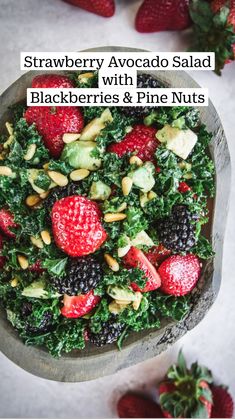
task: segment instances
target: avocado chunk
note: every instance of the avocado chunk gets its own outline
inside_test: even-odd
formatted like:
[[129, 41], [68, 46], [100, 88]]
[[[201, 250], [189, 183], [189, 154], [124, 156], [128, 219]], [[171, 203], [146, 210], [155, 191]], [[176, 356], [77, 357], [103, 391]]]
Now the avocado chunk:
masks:
[[134, 185], [139, 188], [143, 192], [148, 192], [152, 189], [155, 184], [154, 174], [155, 168], [152, 162], [146, 162], [142, 166], [131, 172], [127, 175], [132, 179]]
[[40, 194], [46, 191], [51, 188], [54, 184], [53, 183], [49, 177], [45, 172], [43, 169], [28, 169], [27, 172], [28, 180], [32, 187], [34, 191]]
[[107, 294], [113, 298], [113, 299], [122, 301], [131, 302], [135, 301], [136, 297], [135, 293], [129, 288], [125, 287], [117, 286], [110, 285], [107, 290]]
[[46, 285], [44, 280], [41, 279], [33, 282], [28, 286], [24, 288], [22, 292], [22, 296], [34, 298], [44, 299], [51, 298], [51, 297], [55, 298], [60, 296], [60, 294], [56, 293], [52, 295], [48, 293], [45, 289]]
[[113, 121], [113, 118], [111, 113], [109, 109], [107, 108], [102, 112], [101, 116], [94, 119], [87, 125], [85, 127], [81, 133], [80, 140], [83, 141], [94, 141], [101, 131], [107, 124]]
[[104, 200], [108, 199], [112, 192], [110, 187], [103, 182], [101, 181], [95, 181], [97, 182], [93, 182], [90, 189], [90, 198], [94, 200], [100, 200], [104, 201]]
[[157, 132], [156, 137], [161, 143], [165, 143], [167, 149], [171, 150], [175, 154], [185, 160], [189, 155], [193, 149], [198, 139], [197, 135], [193, 131], [189, 129], [183, 130], [169, 125], [165, 125], [162, 129]]
[[76, 169], [86, 169], [92, 171], [97, 170], [101, 165], [101, 159], [92, 156], [91, 154], [97, 147], [95, 142], [89, 141], [81, 141], [79, 140], [66, 145], [64, 148], [61, 158], [71, 166]]
[[137, 246], [144, 245], [150, 247], [154, 246], [154, 242], [153, 241], [147, 233], [143, 230], [136, 235], [136, 236], [131, 242], [133, 246]]

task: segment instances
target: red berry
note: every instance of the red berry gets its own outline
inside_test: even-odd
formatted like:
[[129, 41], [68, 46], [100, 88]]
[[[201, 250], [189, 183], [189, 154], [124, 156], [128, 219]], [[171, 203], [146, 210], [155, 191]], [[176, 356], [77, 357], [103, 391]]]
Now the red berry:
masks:
[[231, 418], [233, 417], [234, 407], [234, 403], [232, 398], [227, 389], [221, 386], [218, 386], [212, 385], [211, 388], [213, 399], [212, 413], [211, 416], [213, 418]]
[[187, 193], [187, 192], [192, 190], [190, 186], [185, 182], [180, 182], [179, 184], [178, 191], [181, 193]]
[[128, 253], [123, 258], [124, 263], [127, 268], [138, 268], [144, 272], [144, 275], [147, 279], [146, 286], [141, 290], [138, 285], [134, 283], [131, 284], [134, 291], [147, 292], [155, 290], [160, 287], [161, 283], [161, 279], [154, 266], [150, 262], [145, 255], [140, 249], [133, 247], [132, 246]]
[[42, 268], [41, 261], [39, 260], [37, 260], [33, 265], [29, 266], [29, 271], [38, 273], [42, 273], [46, 270]]
[[164, 293], [176, 296], [182, 296], [188, 294], [195, 286], [199, 279], [200, 275], [200, 264], [199, 260], [197, 256], [192, 254], [183, 256], [179, 255], [175, 255], [171, 256], [164, 261], [160, 266], [158, 270], [161, 280], [161, 289]]
[[137, 31], [142, 32], [156, 32], [170, 30], [182, 30], [190, 26], [191, 22], [188, 8], [189, 0], [144, 0], [137, 13], [136, 17], [135, 24]]
[[129, 394], [124, 394], [118, 402], [117, 406], [118, 416], [121, 418], [163, 418], [164, 416], [160, 407], [158, 404], [151, 400], [139, 395]]
[[121, 142], [117, 143], [111, 144], [108, 149], [109, 152], [116, 153], [120, 157], [128, 153], [135, 153], [141, 160], [146, 161], [154, 161], [154, 154], [157, 148], [160, 143], [156, 138], [156, 134], [157, 130], [151, 127], [147, 127], [143, 125], [136, 125], [131, 132], [127, 134]]
[[64, 317], [71, 318], [78, 318], [83, 316], [90, 312], [100, 301], [100, 297], [94, 294], [93, 290], [91, 291], [90, 291], [86, 294], [81, 294], [77, 296], [72, 296], [64, 295], [63, 302], [64, 306], [61, 309], [61, 313]]
[[162, 244], [157, 245], [159, 246], [155, 246], [148, 250], [150, 251], [146, 252], [145, 251], [145, 255], [152, 265], [157, 266], [161, 264], [171, 253], [171, 251], [166, 249]]
[[[1, 270], [4, 266], [6, 261], [6, 257], [4, 256], [0, 256], [0, 268]], [[0, 253], [3, 248], [3, 238], [1, 234], [0, 237]]]
[[97, 204], [94, 202], [84, 197], [77, 195], [63, 198], [55, 203], [52, 209], [52, 226], [54, 238], [57, 246], [67, 254], [74, 257], [87, 255], [94, 252], [99, 249], [107, 237], [107, 235], [101, 223], [101, 213]]
[[4, 234], [10, 238], [15, 238], [15, 234], [12, 230], [12, 228], [17, 228], [18, 226], [19, 225], [14, 222], [14, 217], [10, 211], [6, 209], [1, 209], [0, 212], [0, 228]]
[[114, 0], [88, 0], [90, 1], [84, 0], [63, 0], [66, 2], [78, 7], [80, 7], [88, 11], [104, 17], [110, 17], [114, 15], [115, 11], [115, 5]]
[[39, 75], [35, 77], [32, 81], [32, 88], [72, 88], [75, 86], [72, 82], [67, 76], [55, 74], [42, 74], [44, 75]]

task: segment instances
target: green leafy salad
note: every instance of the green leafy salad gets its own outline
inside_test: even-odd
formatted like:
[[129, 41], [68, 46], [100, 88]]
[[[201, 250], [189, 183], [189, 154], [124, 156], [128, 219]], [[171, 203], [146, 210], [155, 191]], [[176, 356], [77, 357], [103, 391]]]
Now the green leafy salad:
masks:
[[[103, 346], [115, 342], [120, 349], [126, 337], [134, 332], [161, 327], [162, 319], [180, 321], [188, 314], [192, 305], [192, 292], [200, 279], [203, 260], [213, 257], [212, 245], [201, 232], [202, 226], [208, 222], [208, 199], [214, 196], [214, 165], [207, 149], [212, 136], [201, 122], [198, 110], [190, 107], [109, 107], [29, 107], [19, 104], [11, 109], [12, 118], [7, 122], [0, 141], [0, 301], [8, 319], [26, 345], [44, 346], [54, 358], [74, 350], [82, 350], [88, 345]], [[94, 87], [97, 83], [97, 73], [82, 73], [66, 75], [51, 74], [36, 76], [31, 87]], [[162, 87], [161, 82], [149, 75], [141, 73], [138, 77], [138, 87]]]

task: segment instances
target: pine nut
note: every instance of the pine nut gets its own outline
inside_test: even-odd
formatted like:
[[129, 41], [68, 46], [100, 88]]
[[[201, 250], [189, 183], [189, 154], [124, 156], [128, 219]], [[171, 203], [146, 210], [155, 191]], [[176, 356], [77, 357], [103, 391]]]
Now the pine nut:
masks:
[[112, 256], [108, 254], [104, 254], [104, 258], [106, 262], [112, 271], [116, 272], [119, 271], [119, 265], [117, 261]]
[[127, 204], [128, 203], [124, 202], [118, 207], [117, 212], [118, 213], [123, 211], [127, 208]]
[[51, 243], [51, 237], [49, 231], [45, 230], [44, 230], [41, 232], [41, 236], [43, 241], [46, 245], [50, 245]]
[[147, 196], [149, 200], [151, 200], [155, 198], [156, 198], [157, 194], [153, 191], [150, 191]]
[[123, 194], [124, 196], [128, 196], [132, 188], [133, 183], [132, 179], [128, 177], [124, 177], [122, 180], [122, 188]]
[[13, 134], [9, 136], [7, 140], [3, 145], [3, 148], [6, 149], [7, 149], [14, 139], [14, 135]]
[[68, 144], [73, 142], [79, 139], [80, 135], [79, 133], [65, 133], [62, 138], [64, 143]]
[[132, 156], [129, 161], [131, 165], [143, 166], [141, 165], [143, 165], [143, 161], [137, 156]]
[[104, 217], [104, 221], [109, 223], [110, 222], [120, 221], [125, 219], [126, 218], [126, 214], [122, 213], [106, 213]]
[[0, 166], [0, 176], [6, 176], [11, 177], [13, 174], [12, 169], [10, 167], [6, 166]]
[[44, 164], [43, 167], [44, 170], [48, 170], [50, 163], [51, 162], [48, 162]]
[[86, 72], [88, 73], [83, 73], [78, 75], [78, 78], [79, 82], [83, 83], [87, 81], [87, 79], [93, 78], [94, 77], [94, 73], [90, 72]]
[[15, 286], [16, 288], [19, 282], [17, 278], [15, 278], [11, 280], [10, 285], [14, 288]]
[[50, 192], [49, 191], [45, 191], [47, 192], [44, 192], [39, 195], [41, 199], [43, 199], [47, 198]]
[[57, 185], [62, 187], [67, 185], [68, 183], [68, 178], [64, 175], [59, 172], [53, 171], [48, 171], [48, 174], [49, 176]]
[[142, 293], [140, 292], [136, 292], [135, 295], [136, 299], [135, 300], [132, 304], [132, 305], [135, 311], [136, 309], [136, 312], [139, 308], [142, 298]]
[[25, 270], [27, 269], [29, 265], [28, 260], [25, 256], [21, 255], [19, 255], [17, 256], [18, 262], [19, 264], [22, 269]]
[[24, 157], [24, 160], [28, 161], [32, 159], [35, 153], [37, 148], [36, 144], [32, 143], [34, 144], [30, 144]]
[[71, 180], [75, 181], [79, 181], [89, 176], [90, 172], [89, 170], [85, 169], [79, 169], [72, 171], [70, 174], [70, 176]]
[[6, 121], [5, 125], [8, 132], [10, 136], [13, 135], [13, 131], [14, 133], [13, 129], [13, 125], [11, 123], [7, 122]]
[[40, 238], [36, 238], [32, 236], [31, 235], [30, 239], [33, 245], [40, 249], [42, 249], [44, 247], [43, 244], [42, 240]]
[[26, 199], [26, 204], [27, 206], [32, 207], [37, 204], [41, 201], [41, 199], [39, 195], [29, 195]]

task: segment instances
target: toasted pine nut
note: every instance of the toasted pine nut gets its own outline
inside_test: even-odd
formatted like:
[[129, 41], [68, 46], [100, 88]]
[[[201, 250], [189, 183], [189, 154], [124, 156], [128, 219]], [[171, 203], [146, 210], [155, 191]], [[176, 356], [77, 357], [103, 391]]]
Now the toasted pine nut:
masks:
[[151, 200], [155, 198], [156, 198], [157, 194], [153, 191], [150, 191], [147, 196], [149, 200]]
[[67, 185], [68, 183], [68, 178], [64, 175], [59, 172], [53, 171], [48, 171], [48, 174], [49, 176], [57, 185], [62, 187]]
[[122, 188], [123, 194], [124, 196], [128, 196], [132, 188], [133, 183], [132, 179], [128, 177], [124, 177], [122, 180]]
[[50, 162], [48, 162], [44, 164], [43, 167], [44, 170], [48, 170]]
[[37, 148], [36, 144], [32, 143], [34, 144], [30, 144], [24, 157], [24, 160], [28, 161], [32, 159], [35, 153]]
[[31, 235], [30, 239], [33, 245], [40, 249], [42, 249], [44, 247], [43, 244], [42, 240], [40, 238], [36, 238], [32, 236]]
[[65, 133], [62, 138], [63, 142], [67, 144], [71, 143], [79, 139], [80, 135], [79, 133]]
[[51, 243], [51, 237], [49, 231], [45, 230], [44, 230], [41, 232], [41, 236], [43, 241], [46, 245], [50, 245]]
[[14, 133], [13, 129], [13, 125], [11, 123], [7, 122], [5, 124], [7, 130], [9, 134], [9, 135], [13, 135], [13, 131]]
[[25, 256], [21, 255], [18, 255], [17, 257], [19, 265], [20, 265], [23, 270], [26, 270], [27, 269], [29, 265], [28, 260]]
[[119, 271], [119, 265], [117, 261], [110, 255], [106, 253], [105, 255], [104, 253], [104, 258], [106, 262], [112, 271], [116, 272]]
[[36, 195], [29, 195], [26, 199], [26, 205], [30, 207], [32, 207], [40, 202], [41, 200], [40, 196], [35, 194]]
[[3, 145], [3, 148], [6, 149], [7, 149], [14, 139], [14, 135], [13, 134], [9, 136], [7, 140]]
[[132, 156], [129, 161], [131, 165], [143, 166], [141, 165], [143, 165], [143, 161], [137, 156]]
[[136, 309], [136, 312], [139, 308], [142, 298], [142, 294], [141, 292], [137, 292], [135, 293], [136, 299], [132, 304], [132, 305], [135, 311]]
[[17, 278], [13, 278], [10, 283], [10, 284], [13, 288], [17, 286], [19, 282]]
[[0, 176], [7, 176], [11, 177], [13, 174], [12, 169], [10, 167], [6, 166], [0, 166]]
[[75, 181], [79, 181], [89, 176], [90, 172], [89, 170], [85, 169], [79, 169], [72, 171], [70, 174], [70, 176], [71, 180]]
[[104, 217], [104, 221], [109, 223], [110, 222], [120, 221], [125, 219], [126, 218], [126, 214], [122, 213], [106, 213]]
[[44, 199], [48, 197], [46, 196], [48, 196], [50, 192], [49, 191], [45, 191], [47, 192], [44, 192], [39, 195], [41, 199]]
[[90, 72], [86, 72], [88, 73], [83, 73], [78, 75], [78, 80], [81, 82], [85, 82], [86, 80], [94, 77], [94, 73]]
[[118, 207], [117, 211], [118, 213], [123, 211], [127, 208], [127, 204], [128, 203], [124, 202]]

